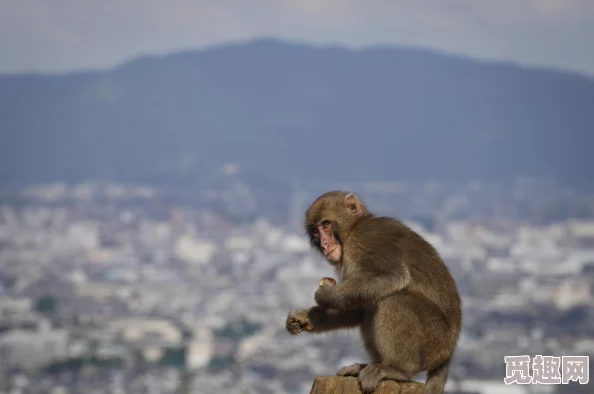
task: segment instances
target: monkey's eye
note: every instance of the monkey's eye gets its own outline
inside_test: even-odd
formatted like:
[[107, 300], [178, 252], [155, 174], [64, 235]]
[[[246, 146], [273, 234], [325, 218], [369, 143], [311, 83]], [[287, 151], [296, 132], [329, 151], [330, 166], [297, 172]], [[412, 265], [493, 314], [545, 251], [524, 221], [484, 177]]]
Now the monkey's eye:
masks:
[[326, 220], [322, 222], [323, 228], [327, 229], [328, 228], [329, 228], [331, 223], [329, 222], [331, 221]]
[[311, 235], [315, 238], [319, 237], [318, 236], [318, 230], [314, 228], [314, 229], [311, 230]]

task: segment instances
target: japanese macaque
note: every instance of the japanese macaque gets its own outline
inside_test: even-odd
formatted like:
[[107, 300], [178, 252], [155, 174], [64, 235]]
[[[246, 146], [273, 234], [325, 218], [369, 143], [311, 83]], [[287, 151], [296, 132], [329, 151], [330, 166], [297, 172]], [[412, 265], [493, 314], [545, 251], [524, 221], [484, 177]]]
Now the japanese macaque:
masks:
[[417, 233], [396, 219], [372, 215], [356, 195], [347, 192], [336, 191], [326, 193], [315, 200], [306, 212], [305, 228], [312, 244], [335, 269], [339, 283], [332, 283], [323, 278], [314, 296], [316, 305], [308, 309], [297, 309], [290, 312], [286, 321], [286, 328], [292, 335], [304, 331], [315, 333], [344, 328], [359, 327], [364, 346], [371, 360], [370, 364], [356, 364], [343, 367], [337, 374], [341, 376], [357, 376], [362, 392], [372, 393], [382, 379], [403, 381], [410, 380], [419, 372], [428, 371], [423, 394], [443, 394], [451, 360], [458, 340], [462, 320], [461, 303], [454, 279], [435, 249]]

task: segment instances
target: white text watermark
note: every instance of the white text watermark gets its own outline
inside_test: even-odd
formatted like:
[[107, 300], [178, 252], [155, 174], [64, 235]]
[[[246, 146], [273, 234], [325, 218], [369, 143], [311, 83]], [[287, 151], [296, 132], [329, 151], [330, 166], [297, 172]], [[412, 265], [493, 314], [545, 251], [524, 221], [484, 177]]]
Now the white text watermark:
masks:
[[566, 356], [560, 357], [536, 355], [531, 361], [530, 355], [522, 355], [520, 356], [505, 356], [506, 370], [506, 376], [503, 381], [508, 385], [511, 384], [567, 384], [571, 381], [575, 381], [581, 384], [587, 384], [589, 380], [589, 356]]

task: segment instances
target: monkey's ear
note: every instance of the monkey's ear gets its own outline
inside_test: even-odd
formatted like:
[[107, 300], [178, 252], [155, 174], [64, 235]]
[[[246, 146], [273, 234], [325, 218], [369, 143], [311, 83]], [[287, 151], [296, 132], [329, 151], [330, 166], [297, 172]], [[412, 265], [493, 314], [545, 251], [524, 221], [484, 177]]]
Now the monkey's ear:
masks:
[[346, 207], [349, 212], [356, 216], [360, 216], [365, 212], [365, 208], [359, 198], [355, 195], [351, 193], [349, 193], [349, 194], [345, 196], [344, 202]]

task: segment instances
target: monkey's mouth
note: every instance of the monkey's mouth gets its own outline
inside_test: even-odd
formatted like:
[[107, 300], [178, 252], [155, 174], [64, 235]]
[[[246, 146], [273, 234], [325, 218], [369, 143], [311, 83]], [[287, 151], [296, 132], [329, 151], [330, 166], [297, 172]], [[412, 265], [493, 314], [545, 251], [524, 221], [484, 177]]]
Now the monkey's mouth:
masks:
[[329, 251], [325, 252], [324, 253], [324, 257], [327, 257], [333, 253], [339, 248], [337, 247], [335, 247], [335, 248]]
[[324, 258], [329, 262], [333, 264], [339, 262], [342, 254], [340, 245], [338, 245], [333, 249], [324, 254]]

